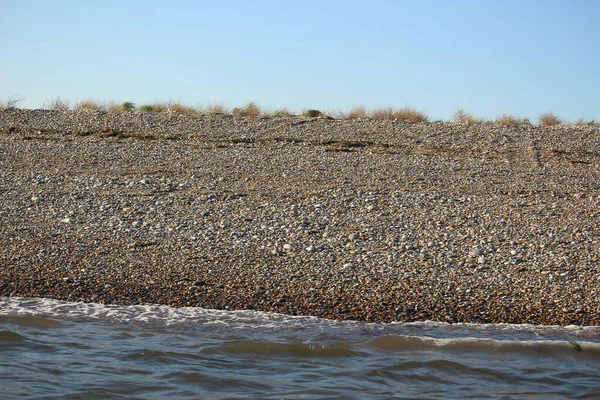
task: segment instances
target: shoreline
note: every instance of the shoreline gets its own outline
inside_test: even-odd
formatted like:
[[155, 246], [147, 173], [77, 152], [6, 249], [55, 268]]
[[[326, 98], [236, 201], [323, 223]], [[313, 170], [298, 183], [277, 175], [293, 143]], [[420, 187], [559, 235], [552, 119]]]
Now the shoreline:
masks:
[[50, 297], [65, 300], [123, 304], [149, 303], [222, 309], [244, 309], [376, 322], [433, 320], [442, 322], [525, 323], [548, 325], [600, 325], [600, 132], [596, 126], [511, 127], [446, 123], [413, 124], [393, 121], [242, 117], [227, 115], [132, 115], [77, 111], [0, 110], [0, 296]]

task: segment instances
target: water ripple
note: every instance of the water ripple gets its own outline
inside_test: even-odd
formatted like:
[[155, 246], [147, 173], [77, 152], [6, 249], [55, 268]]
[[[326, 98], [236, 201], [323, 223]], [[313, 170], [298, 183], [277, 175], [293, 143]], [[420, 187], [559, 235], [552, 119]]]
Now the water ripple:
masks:
[[600, 385], [600, 330], [596, 327], [540, 327], [525, 325], [494, 325], [422, 323], [406, 324], [375, 324], [337, 321], [252, 312], [229, 312], [194, 308], [178, 309], [162, 306], [108, 306], [41, 299], [0, 298], [0, 375], [8, 385], [2, 389], [5, 398], [49, 397], [54, 398], [224, 398], [247, 397], [270, 398], [387, 398], [399, 396], [414, 398], [480, 398], [547, 397], [598, 398]]

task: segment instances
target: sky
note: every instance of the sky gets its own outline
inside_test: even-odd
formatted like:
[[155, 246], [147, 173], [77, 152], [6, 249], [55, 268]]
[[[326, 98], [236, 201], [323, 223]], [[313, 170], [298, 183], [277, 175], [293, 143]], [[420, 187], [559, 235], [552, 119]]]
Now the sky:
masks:
[[480, 118], [493, 119], [504, 113], [535, 120], [542, 112], [552, 112], [566, 120], [600, 120], [600, 1], [596, 0], [370, 0], [184, 1], [0, 0], [0, 99], [23, 98], [18, 107], [38, 108], [59, 97], [74, 102], [87, 99], [143, 104], [173, 100], [197, 107], [217, 103], [233, 108], [254, 101], [265, 109], [345, 111], [359, 104], [369, 108], [408, 106], [427, 113], [432, 120], [449, 119], [460, 108]]

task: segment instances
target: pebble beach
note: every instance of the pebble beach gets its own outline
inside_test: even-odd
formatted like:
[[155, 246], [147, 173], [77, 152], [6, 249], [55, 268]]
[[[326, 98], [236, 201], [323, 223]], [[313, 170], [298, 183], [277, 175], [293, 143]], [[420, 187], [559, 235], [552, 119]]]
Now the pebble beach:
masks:
[[558, 325], [600, 325], [600, 129], [597, 125], [503, 126], [493, 124], [419, 123], [374, 120], [289, 117], [244, 117], [222, 114], [195, 114], [7, 109], [0, 111], [0, 296], [38, 297], [110, 304], [162, 304], [232, 310], [245, 309], [369, 322], [424, 321]]

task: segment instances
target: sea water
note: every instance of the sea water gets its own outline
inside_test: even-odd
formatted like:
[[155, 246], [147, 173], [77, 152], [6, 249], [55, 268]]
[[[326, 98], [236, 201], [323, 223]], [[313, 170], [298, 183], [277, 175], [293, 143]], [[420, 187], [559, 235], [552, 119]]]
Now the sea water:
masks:
[[0, 399], [42, 398], [79, 399], [113, 398], [168, 399], [206, 398], [211, 399], [234, 398], [311, 399], [336, 398], [600, 398], [600, 328], [596, 327], [512, 325], [449, 324], [432, 322], [410, 323], [381, 323], [347, 322], [250, 311], [225, 311], [196, 308], [175, 308], [156, 305], [122, 306], [67, 302], [46, 299], [2, 297], [0, 301]]

